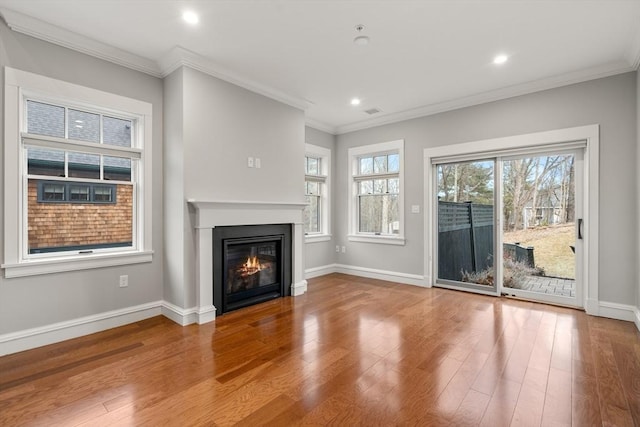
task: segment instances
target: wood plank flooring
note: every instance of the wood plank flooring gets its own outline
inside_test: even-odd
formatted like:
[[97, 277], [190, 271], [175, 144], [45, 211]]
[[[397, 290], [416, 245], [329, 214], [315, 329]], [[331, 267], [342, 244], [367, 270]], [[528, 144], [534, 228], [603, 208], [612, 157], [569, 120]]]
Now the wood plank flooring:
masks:
[[581, 311], [441, 289], [428, 289], [344, 275], [334, 274], [310, 280], [307, 295], [276, 300], [220, 316], [213, 324], [181, 326], [159, 317], [92, 335], [0, 358], [0, 425], [92, 426], [113, 425], [159, 426], [296, 425], [378, 426], [402, 425], [467, 426], [640, 426], [640, 334], [632, 323], [588, 316]]

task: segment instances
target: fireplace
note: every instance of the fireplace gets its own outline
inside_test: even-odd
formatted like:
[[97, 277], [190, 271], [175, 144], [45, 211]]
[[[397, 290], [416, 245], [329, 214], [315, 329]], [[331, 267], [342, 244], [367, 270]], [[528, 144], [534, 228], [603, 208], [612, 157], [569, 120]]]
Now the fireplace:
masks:
[[213, 270], [213, 299], [214, 305], [220, 314], [244, 307], [284, 296], [290, 295], [291, 271], [291, 226], [287, 224], [229, 226], [217, 227], [213, 229]]

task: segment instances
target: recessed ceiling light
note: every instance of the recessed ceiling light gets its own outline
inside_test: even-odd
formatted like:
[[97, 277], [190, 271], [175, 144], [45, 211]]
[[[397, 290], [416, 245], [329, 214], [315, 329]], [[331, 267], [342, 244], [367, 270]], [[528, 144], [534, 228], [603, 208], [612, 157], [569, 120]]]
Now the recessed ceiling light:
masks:
[[351, 105], [355, 106], [360, 105], [361, 101], [359, 98], [353, 98], [351, 101]]
[[493, 61], [494, 64], [499, 65], [506, 63], [508, 59], [508, 56], [504, 54], [500, 54], [495, 57]]
[[196, 25], [199, 21], [199, 17], [195, 12], [191, 11], [187, 11], [183, 12], [182, 17], [184, 21], [191, 25]]

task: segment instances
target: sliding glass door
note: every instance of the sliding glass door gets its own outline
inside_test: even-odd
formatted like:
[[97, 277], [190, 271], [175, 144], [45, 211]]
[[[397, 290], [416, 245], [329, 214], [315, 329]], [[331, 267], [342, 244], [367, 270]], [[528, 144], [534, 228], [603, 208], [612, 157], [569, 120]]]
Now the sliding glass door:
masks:
[[496, 227], [495, 190], [495, 160], [477, 160], [476, 161], [442, 164], [436, 165], [437, 187], [437, 276], [439, 284], [474, 289], [481, 292], [495, 293], [497, 289], [495, 266], [496, 243], [495, 234]]
[[435, 176], [434, 212], [436, 219], [434, 224], [436, 285], [490, 294], [499, 294], [571, 306], [582, 306], [581, 268], [582, 248], [583, 149], [561, 150], [526, 149], [524, 154], [496, 153], [495, 157], [474, 160], [434, 162], [432, 172]]
[[582, 151], [561, 153], [550, 153], [506, 158], [502, 160], [503, 200], [503, 219], [502, 234], [503, 260], [502, 293], [529, 299], [577, 306], [582, 288], [577, 285], [581, 269], [577, 267], [582, 255], [582, 180]]

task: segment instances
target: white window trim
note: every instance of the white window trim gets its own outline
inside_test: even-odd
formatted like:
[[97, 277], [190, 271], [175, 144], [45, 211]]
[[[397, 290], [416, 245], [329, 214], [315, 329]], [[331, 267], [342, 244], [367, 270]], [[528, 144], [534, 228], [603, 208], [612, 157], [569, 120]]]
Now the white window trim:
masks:
[[[405, 228], [404, 209], [404, 139], [350, 148], [348, 151], [349, 167], [348, 174], [350, 181], [350, 189], [348, 197], [349, 227], [349, 233], [347, 236], [348, 241], [358, 242], [397, 245], [405, 245], [406, 241], [404, 232]], [[400, 184], [399, 201], [399, 223], [400, 221], [399, 233], [397, 236], [387, 235], [376, 235], [372, 233], [362, 233], [358, 231], [358, 214], [357, 209], [358, 203], [357, 199], [358, 195], [357, 182], [354, 177], [358, 176], [359, 171], [358, 166], [358, 158], [366, 155], [390, 153], [396, 151], [399, 155], [399, 164], [400, 166], [398, 176]]]
[[331, 159], [332, 154], [330, 149], [306, 143], [305, 146], [305, 157], [317, 157], [321, 159], [320, 163], [322, 175], [324, 178], [321, 197], [321, 215], [320, 233], [315, 233], [305, 234], [305, 243], [314, 243], [328, 241], [332, 239], [331, 228]]
[[[152, 153], [152, 104], [15, 69], [5, 66], [4, 99], [5, 128], [4, 137], [4, 257], [2, 267], [6, 278], [18, 277], [147, 262], [152, 261], [152, 169], [151, 165]], [[24, 112], [21, 105], [26, 94], [34, 94], [62, 102], [69, 100], [71, 104], [97, 105], [107, 110], [126, 111], [138, 117], [139, 123], [137, 139], [141, 150], [140, 174], [138, 182], [139, 196], [137, 202], [137, 220], [134, 226], [134, 238], [137, 242], [137, 248], [110, 252], [103, 252], [42, 258], [26, 258], [24, 248], [26, 244], [24, 234], [26, 206], [26, 200], [22, 197], [24, 188], [21, 134], [21, 126]]]

